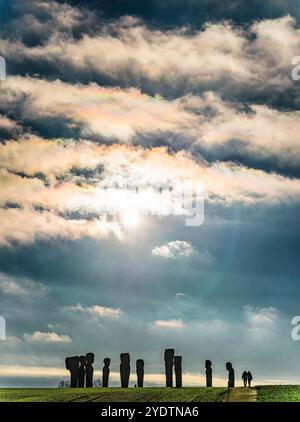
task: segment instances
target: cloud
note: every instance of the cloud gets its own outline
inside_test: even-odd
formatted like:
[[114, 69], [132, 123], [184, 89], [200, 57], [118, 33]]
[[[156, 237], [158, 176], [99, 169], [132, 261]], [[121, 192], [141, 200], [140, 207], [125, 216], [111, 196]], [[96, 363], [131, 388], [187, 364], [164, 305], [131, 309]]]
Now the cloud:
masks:
[[[83, 85], [73, 85], [58, 81], [49, 81], [31, 78], [9, 77], [1, 91], [3, 113], [12, 109], [16, 119], [45, 136], [54, 137], [58, 135], [77, 139], [81, 137], [104, 143], [126, 143], [149, 148], [157, 146], [167, 146], [170, 151], [186, 151], [197, 157], [200, 154], [210, 162], [221, 161], [234, 161], [247, 166], [281, 172], [294, 175], [298, 174], [300, 155], [298, 137], [300, 121], [298, 110], [280, 111], [267, 105], [249, 104], [246, 108], [243, 103], [235, 101], [224, 101], [216, 92], [204, 92], [201, 96], [189, 95], [176, 99], [165, 99], [159, 96], [151, 97], [134, 88], [126, 89], [101, 87], [95, 84]], [[38, 142], [30, 162], [33, 163], [40, 150]]]
[[[26, 124], [42, 130], [48, 120], [59, 123], [60, 131], [75, 137], [79, 135], [84, 138], [106, 141], [114, 140], [118, 142], [129, 142], [141, 132], [158, 131], [176, 131], [180, 128], [196, 122], [195, 116], [187, 112], [175, 101], [165, 101], [159, 96], [151, 97], [134, 88], [126, 89], [102, 87], [92, 83], [85, 85], [65, 83], [61, 81], [49, 81], [35, 78], [9, 77], [0, 93], [3, 101], [1, 108], [8, 109], [14, 106], [18, 117]], [[48, 122], [46, 129], [50, 126]]]
[[169, 320], [156, 320], [151, 323], [151, 327], [158, 329], [182, 329], [185, 327], [185, 323], [180, 319], [171, 319]]
[[0, 141], [4, 141], [5, 139], [18, 138], [22, 132], [22, 128], [13, 120], [5, 116], [0, 114]]
[[14, 295], [22, 295], [27, 294], [27, 292], [23, 287], [19, 285], [15, 282], [10, 280], [11, 281], [6, 280], [2, 280], [1, 282], [0, 280], [0, 287], [1, 291], [5, 294]]
[[39, 343], [52, 344], [56, 344], [71, 343], [72, 342], [71, 338], [67, 335], [60, 335], [54, 332], [45, 332], [35, 331], [35, 332], [31, 334], [25, 333], [23, 336], [26, 342], [31, 343]]
[[[86, 82], [91, 80], [112, 85], [139, 87], [150, 94], [160, 93], [165, 96], [173, 97], [213, 90], [222, 93], [222, 97], [251, 101], [264, 101], [269, 104], [280, 104], [281, 100], [294, 105], [300, 90], [290, 77], [291, 67], [291, 58], [298, 55], [299, 37], [299, 30], [296, 25], [295, 19], [288, 15], [277, 19], [258, 21], [246, 28], [233, 26], [227, 22], [207, 23], [202, 29], [192, 34], [184, 32], [184, 28], [171, 31], [152, 30], [141, 24], [128, 25], [128, 20], [121, 20], [106, 26], [100, 26], [99, 32], [93, 35], [87, 34], [78, 38], [62, 36], [57, 29], [44, 45], [27, 47], [20, 41], [3, 40], [2, 45], [3, 54], [11, 64], [11, 68], [22, 69], [31, 68], [33, 73], [49, 73], [66, 81], [79, 80]], [[288, 91], [290, 95], [284, 95]]]
[[174, 240], [176, 241], [171, 241], [164, 245], [158, 246], [152, 249], [152, 255], [157, 256], [159, 256], [166, 259], [175, 259], [183, 257], [188, 257], [195, 253], [194, 249], [191, 243], [186, 241]]
[[[141, 214], [162, 216], [174, 211], [177, 216], [185, 216], [187, 211], [179, 197], [167, 194], [179, 184], [188, 181], [195, 186], [201, 181], [205, 189], [205, 201], [209, 204], [229, 205], [236, 203], [250, 207], [259, 204], [267, 206], [283, 203], [296, 204], [300, 197], [300, 179], [285, 177], [275, 173], [269, 173], [228, 162], [209, 163], [195, 158], [183, 151], [172, 153], [164, 147], [148, 149], [135, 146], [119, 145], [105, 146], [86, 141], [76, 142], [57, 140], [49, 141], [34, 137], [17, 141], [12, 141], [0, 146], [0, 185], [3, 192], [0, 201], [0, 243], [9, 245], [15, 241], [25, 244], [31, 243], [38, 239], [46, 239], [65, 238], [75, 240], [84, 237], [99, 239], [106, 238], [112, 235], [122, 240], [124, 235], [118, 216], [133, 199], [128, 187], [135, 190], [134, 199]], [[163, 187], [162, 194], [156, 187]]]
[[48, 289], [43, 284], [34, 282], [30, 280], [26, 279], [19, 279], [17, 280], [5, 274], [0, 273], [0, 290], [3, 294], [15, 296], [19, 296], [34, 295], [43, 293]]
[[122, 313], [121, 309], [117, 308], [117, 309], [113, 308], [96, 305], [89, 307], [83, 307], [79, 302], [77, 305], [73, 306], [66, 306], [64, 309], [67, 311], [77, 313], [84, 313], [92, 317], [108, 319], [117, 319], [121, 318], [123, 313]]
[[30, 46], [34, 45], [43, 44], [56, 30], [61, 36], [68, 35], [79, 36], [83, 32], [88, 33], [95, 22], [94, 13], [84, 8], [73, 7], [65, 2], [48, 1], [38, 0], [14, 0], [11, 5], [11, 18], [8, 20], [3, 20], [2, 33], [8, 36], [12, 39], [20, 39], [26, 44]]
[[17, 0], [12, 1], [2, 0], [6, 3], [3, 11], [8, 17], [12, 15], [15, 20], [9, 22], [11, 28], [23, 34], [24, 30], [35, 32], [36, 28], [28, 28], [28, 18], [34, 15], [41, 26], [41, 21], [45, 27], [42, 33], [44, 37], [52, 34], [53, 26], [58, 25], [60, 31], [78, 31], [78, 23], [84, 27], [84, 32], [97, 32], [97, 25], [92, 25], [88, 12], [92, 15], [98, 15], [101, 22], [122, 17], [122, 20], [137, 22], [142, 19], [158, 30], [162, 28], [168, 30], [173, 25], [194, 25], [198, 28], [203, 22], [227, 19], [239, 23], [247, 23], [252, 20], [264, 18], [276, 18], [288, 13], [298, 16], [298, 0], [266, 0], [262, 2], [258, 0], [250, 0], [246, 2], [242, 0], [225, 0], [221, 3], [217, 0], [163, 0], [145, 0], [141, 3], [133, 0], [114, 0], [113, 4], [106, 0], [85, 0], [83, 9], [82, 3], [77, 0], [70, 0], [64, 2], [33, 0]]
[[277, 309], [275, 307], [261, 308], [254, 308], [250, 306], [245, 306], [244, 309], [245, 310], [248, 321], [252, 326], [260, 327], [267, 326], [270, 324], [276, 323], [279, 317], [279, 313]]
[[[2, 182], [5, 188], [2, 204], [6, 201], [35, 204], [39, 204], [47, 208], [57, 207], [62, 210], [73, 204], [71, 208], [93, 204], [93, 195], [97, 195], [98, 204], [102, 204], [100, 193], [104, 187], [124, 186], [141, 187], [157, 186], [171, 187], [178, 181], [190, 180], [195, 182], [199, 180], [204, 183], [207, 196], [212, 200], [218, 198], [223, 198], [229, 201], [254, 201], [296, 197], [299, 184], [298, 180], [275, 174], [249, 168], [229, 162], [217, 162], [210, 164], [202, 160], [196, 160], [186, 152], [170, 153], [163, 147], [149, 150], [144, 148], [117, 145], [109, 146], [101, 146], [88, 142], [66, 142], [61, 140], [51, 141], [33, 138], [17, 142], [10, 142], [5, 145], [0, 146], [0, 165], [5, 168], [1, 172]], [[91, 175], [84, 180], [84, 173], [81, 185], [77, 183], [78, 177], [73, 170], [74, 166], [80, 169], [90, 169]], [[43, 174], [51, 186], [45, 186], [38, 174]], [[34, 177], [29, 178], [24, 177], [24, 173]], [[99, 166], [103, 168], [102, 172], [97, 171]], [[94, 184], [89, 184], [90, 177]]]
[[63, 368], [59, 367], [49, 367], [45, 366], [45, 367], [36, 366], [14, 365], [1, 365], [0, 370], [4, 377], [23, 378], [21, 377], [36, 378], [60, 378], [64, 377], [69, 374]]
[[[91, 220], [66, 219], [47, 211], [43, 212], [30, 210], [10, 209], [0, 209], [0, 219], [1, 223], [0, 232], [0, 242], [2, 245], [11, 246], [16, 242], [20, 244], [28, 244], [33, 242], [37, 239], [49, 240], [54, 239], [67, 239], [74, 240], [86, 237], [101, 239], [113, 234], [120, 238], [120, 231], [118, 223], [108, 222], [105, 217], [97, 218]], [[15, 231], [10, 231], [13, 226]]]
[[[191, 242], [187, 241], [175, 240], [176, 241], [171, 241], [163, 245], [154, 247], [152, 250], [152, 255], [166, 259], [170, 259], [173, 260], [183, 258], [188, 258], [192, 256], [196, 257], [198, 263], [204, 264], [208, 264], [212, 262], [213, 258], [209, 251], [205, 249], [198, 250], [194, 248]], [[175, 297], [180, 297], [185, 296], [185, 293], [177, 293]]]
[[0, 126], [1, 130], [3, 129], [8, 130], [12, 130], [17, 128], [18, 126], [16, 122], [7, 117], [3, 115], [0, 115]]

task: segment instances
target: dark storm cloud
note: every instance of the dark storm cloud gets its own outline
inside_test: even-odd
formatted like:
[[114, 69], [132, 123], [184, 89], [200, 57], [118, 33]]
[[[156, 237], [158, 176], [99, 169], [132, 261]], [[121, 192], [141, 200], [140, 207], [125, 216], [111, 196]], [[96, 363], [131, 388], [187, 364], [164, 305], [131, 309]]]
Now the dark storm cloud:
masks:
[[[152, 95], [159, 93], [168, 98], [174, 98], [193, 93], [201, 95], [206, 91], [218, 92], [222, 98], [248, 103], [265, 104], [284, 109], [299, 108], [299, 84], [291, 80], [292, 58], [298, 55], [299, 45], [299, 31], [294, 20], [289, 16], [276, 20], [258, 21], [246, 29], [223, 22], [213, 25], [206, 25], [191, 35], [182, 30], [172, 31], [153, 31], [143, 22], [128, 16], [112, 23], [94, 25], [96, 31], [93, 35], [86, 33], [84, 37], [77, 38], [70, 32], [62, 35], [58, 23], [54, 23], [49, 39], [40, 45], [34, 46], [23, 45], [22, 38], [8, 39], [3, 33], [2, 53], [7, 59], [8, 74], [41, 75], [52, 80], [57, 78], [70, 82], [96, 82], [102, 86], [113, 85], [125, 88], [136, 87]], [[25, 23], [19, 22], [21, 28]], [[70, 26], [77, 24], [71, 21]], [[82, 12], [78, 11], [80, 17]]]
[[[198, 27], [208, 21], [215, 21], [228, 19], [240, 24], [259, 19], [274, 19], [289, 13], [294, 16], [299, 17], [299, 0], [268, 0], [264, 1], [254, 0], [225, 0], [221, 2], [217, 0], [146, 0], [142, 1], [130, 0], [58, 0], [56, 3], [60, 3], [64, 9], [66, 13], [70, 12], [68, 5], [90, 10], [90, 15], [86, 14], [86, 20], [91, 18], [93, 14], [98, 13], [98, 18], [107, 19], [117, 19], [121, 16], [132, 15], [143, 19], [153, 26], [165, 26], [194, 25]], [[51, 29], [47, 24], [51, 17], [48, 10], [39, 6], [36, 1], [1, 0], [1, 14], [2, 23], [10, 19], [14, 19], [21, 15], [34, 15], [40, 17], [45, 24], [43, 29], [39, 28], [33, 23], [32, 27], [23, 32], [24, 37], [28, 37], [29, 43], [40, 42], [44, 40], [38, 35], [46, 35]], [[77, 26], [77, 34], [81, 33], [81, 26], [84, 22], [80, 22]], [[85, 21], [85, 31], [94, 31]], [[55, 9], [54, 2], [47, 2], [52, 4], [52, 9]], [[29, 18], [25, 17], [24, 23]], [[48, 3], [44, 1], [39, 3]]]
[[200, 162], [212, 163], [217, 161], [237, 163], [249, 168], [252, 168], [270, 173], [278, 173], [285, 176], [298, 178], [300, 175], [299, 163], [288, 161], [283, 162], [277, 155], [270, 152], [268, 156], [258, 153], [257, 155], [251, 148], [251, 143], [235, 139], [229, 139], [226, 143], [208, 147], [199, 143], [193, 138], [189, 137], [182, 133], [162, 132], [155, 132], [153, 133], [142, 133], [136, 136], [132, 141], [133, 145], [142, 145], [146, 148], [161, 147], [166, 147], [170, 153], [189, 150], [193, 157]]
[[62, 37], [71, 35], [75, 38], [79, 38], [84, 34], [91, 34], [96, 23], [94, 14], [84, 8], [74, 8], [66, 3], [59, 4], [58, 2], [34, 0], [11, 0], [8, 6], [5, 2], [2, 7], [3, 11], [3, 18], [2, 22], [1, 33], [12, 40], [22, 40], [25, 45], [33, 47], [44, 44], [52, 35], [54, 31], [59, 32]]
[[297, 16], [299, 13], [299, 0], [268, 0], [264, 1], [256, 0], [165, 0], [146, 0], [142, 1], [130, 0], [88, 0], [84, 1], [80, 0], [70, 0], [69, 3], [75, 5], [84, 5], [94, 10], [98, 10], [100, 16], [107, 18], [117, 18], [123, 15], [133, 15], [144, 19], [155, 26], [164, 25], [185, 25], [189, 24], [198, 26], [205, 22], [209, 21], [229, 19], [239, 23], [247, 23], [252, 20], [269, 18], [268, 19], [278, 18], [288, 13]]
[[19, 125], [13, 120], [0, 116], [0, 144], [2, 141], [2, 143], [9, 139], [13, 139], [12, 138], [16, 139], [21, 135], [23, 131], [21, 126]]

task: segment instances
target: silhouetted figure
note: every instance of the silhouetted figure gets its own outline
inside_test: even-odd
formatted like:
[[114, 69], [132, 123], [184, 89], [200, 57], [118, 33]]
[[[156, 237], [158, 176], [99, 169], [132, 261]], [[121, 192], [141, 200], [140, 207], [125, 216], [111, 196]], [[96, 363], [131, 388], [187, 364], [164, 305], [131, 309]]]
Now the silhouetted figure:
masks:
[[122, 353], [120, 356], [121, 362], [120, 367], [121, 387], [124, 388], [128, 388], [130, 375], [130, 357], [129, 353]]
[[79, 362], [78, 379], [78, 388], [84, 388], [85, 386], [86, 365], [86, 356], [83, 355], [79, 357]]
[[253, 377], [250, 371], [248, 371], [247, 374], [247, 378], [249, 389], [251, 386], [251, 382], [253, 379]]
[[176, 388], [181, 388], [182, 386], [182, 357], [180, 356], [174, 356], [174, 362], [175, 374], [175, 378]]
[[138, 359], [136, 362], [136, 366], [137, 380], [137, 387], [143, 387], [144, 379], [144, 362], [142, 359]]
[[70, 383], [70, 387], [73, 388], [77, 388], [78, 384], [79, 366], [79, 360], [78, 356], [74, 356], [72, 357], [68, 357], [65, 359], [65, 363], [66, 369], [70, 371], [70, 379], [71, 377]]
[[110, 358], [105, 358], [103, 362], [104, 362], [104, 365], [102, 373], [102, 387], [108, 387], [109, 381], [110, 368], [109, 370], [110, 362]]
[[210, 360], [206, 360], [205, 363], [206, 372], [205, 370], [206, 376], [206, 387], [212, 387], [212, 362]]
[[247, 385], [248, 374], [247, 371], [244, 371], [242, 375], [242, 378], [244, 386], [245, 388]]
[[166, 383], [166, 387], [173, 387], [173, 374], [174, 354], [174, 349], [166, 349], [164, 355], [165, 367]]
[[234, 369], [233, 368], [231, 362], [227, 362], [226, 364], [226, 368], [229, 372], [228, 377], [228, 388], [230, 388], [234, 387], [235, 383]]
[[94, 357], [94, 353], [87, 353], [86, 356], [86, 387], [89, 388], [93, 387], [93, 376], [94, 368], [93, 370]]

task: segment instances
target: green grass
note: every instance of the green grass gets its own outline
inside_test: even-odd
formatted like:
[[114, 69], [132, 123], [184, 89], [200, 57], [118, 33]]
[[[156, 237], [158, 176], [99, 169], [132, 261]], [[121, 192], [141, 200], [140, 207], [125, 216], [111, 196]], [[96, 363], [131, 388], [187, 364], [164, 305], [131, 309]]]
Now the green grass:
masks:
[[[110, 388], [104, 389], [100, 388], [86, 389], [42, 389], [38, 388], [26, 389], [0, 388], [0, 402], [68, 402], [72, 401], [77, 402], [172, 402], [220, 402], [226, 400], [228, 390], [224, 388], [191, 387], [178, 389], [173, 389], [157, 387], [150, 387], [141, 389], [135, 388], [124, 389], [118, 388]], [[275, 385], [273, 386], [260, 386], [256, 387], [258, 393], [257, 400], [261, 402], [300, 402], [300, 386], [292, 385]]]
[[174, 401], [183, 402], [218, 402], [226, 400], [227, 388], [204, 388], [204, 387], [176, 389], [153, 387], [139, 389], [135, 388], [124, 389], [118, 388], [108, 388], [104, 389], [100, 388], [86, 389], [4, 389], [0, 389], [0, 402], [68, 402], [72, 401], [77, 402], [125, 402], [129, 401], [136, 402], [170, 402]]
[[258, 392], [257, 401], [264, 402], [300, 402], [300, 386], [294, 385], [275, 385], [273, 386], [260, 386], [256, 387]]

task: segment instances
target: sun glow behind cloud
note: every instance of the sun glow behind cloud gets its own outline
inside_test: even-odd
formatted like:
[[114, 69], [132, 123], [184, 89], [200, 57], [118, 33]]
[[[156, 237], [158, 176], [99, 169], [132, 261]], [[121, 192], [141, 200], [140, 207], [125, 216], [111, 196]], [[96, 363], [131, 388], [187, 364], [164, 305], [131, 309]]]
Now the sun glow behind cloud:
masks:
[[140, 215], [138, 210], [130, 208], [122, 212], [121, 217], [121, 219], [125, 226], [130, 229], [130, 228], [134, 228], [139, 225], [140, 221]]

